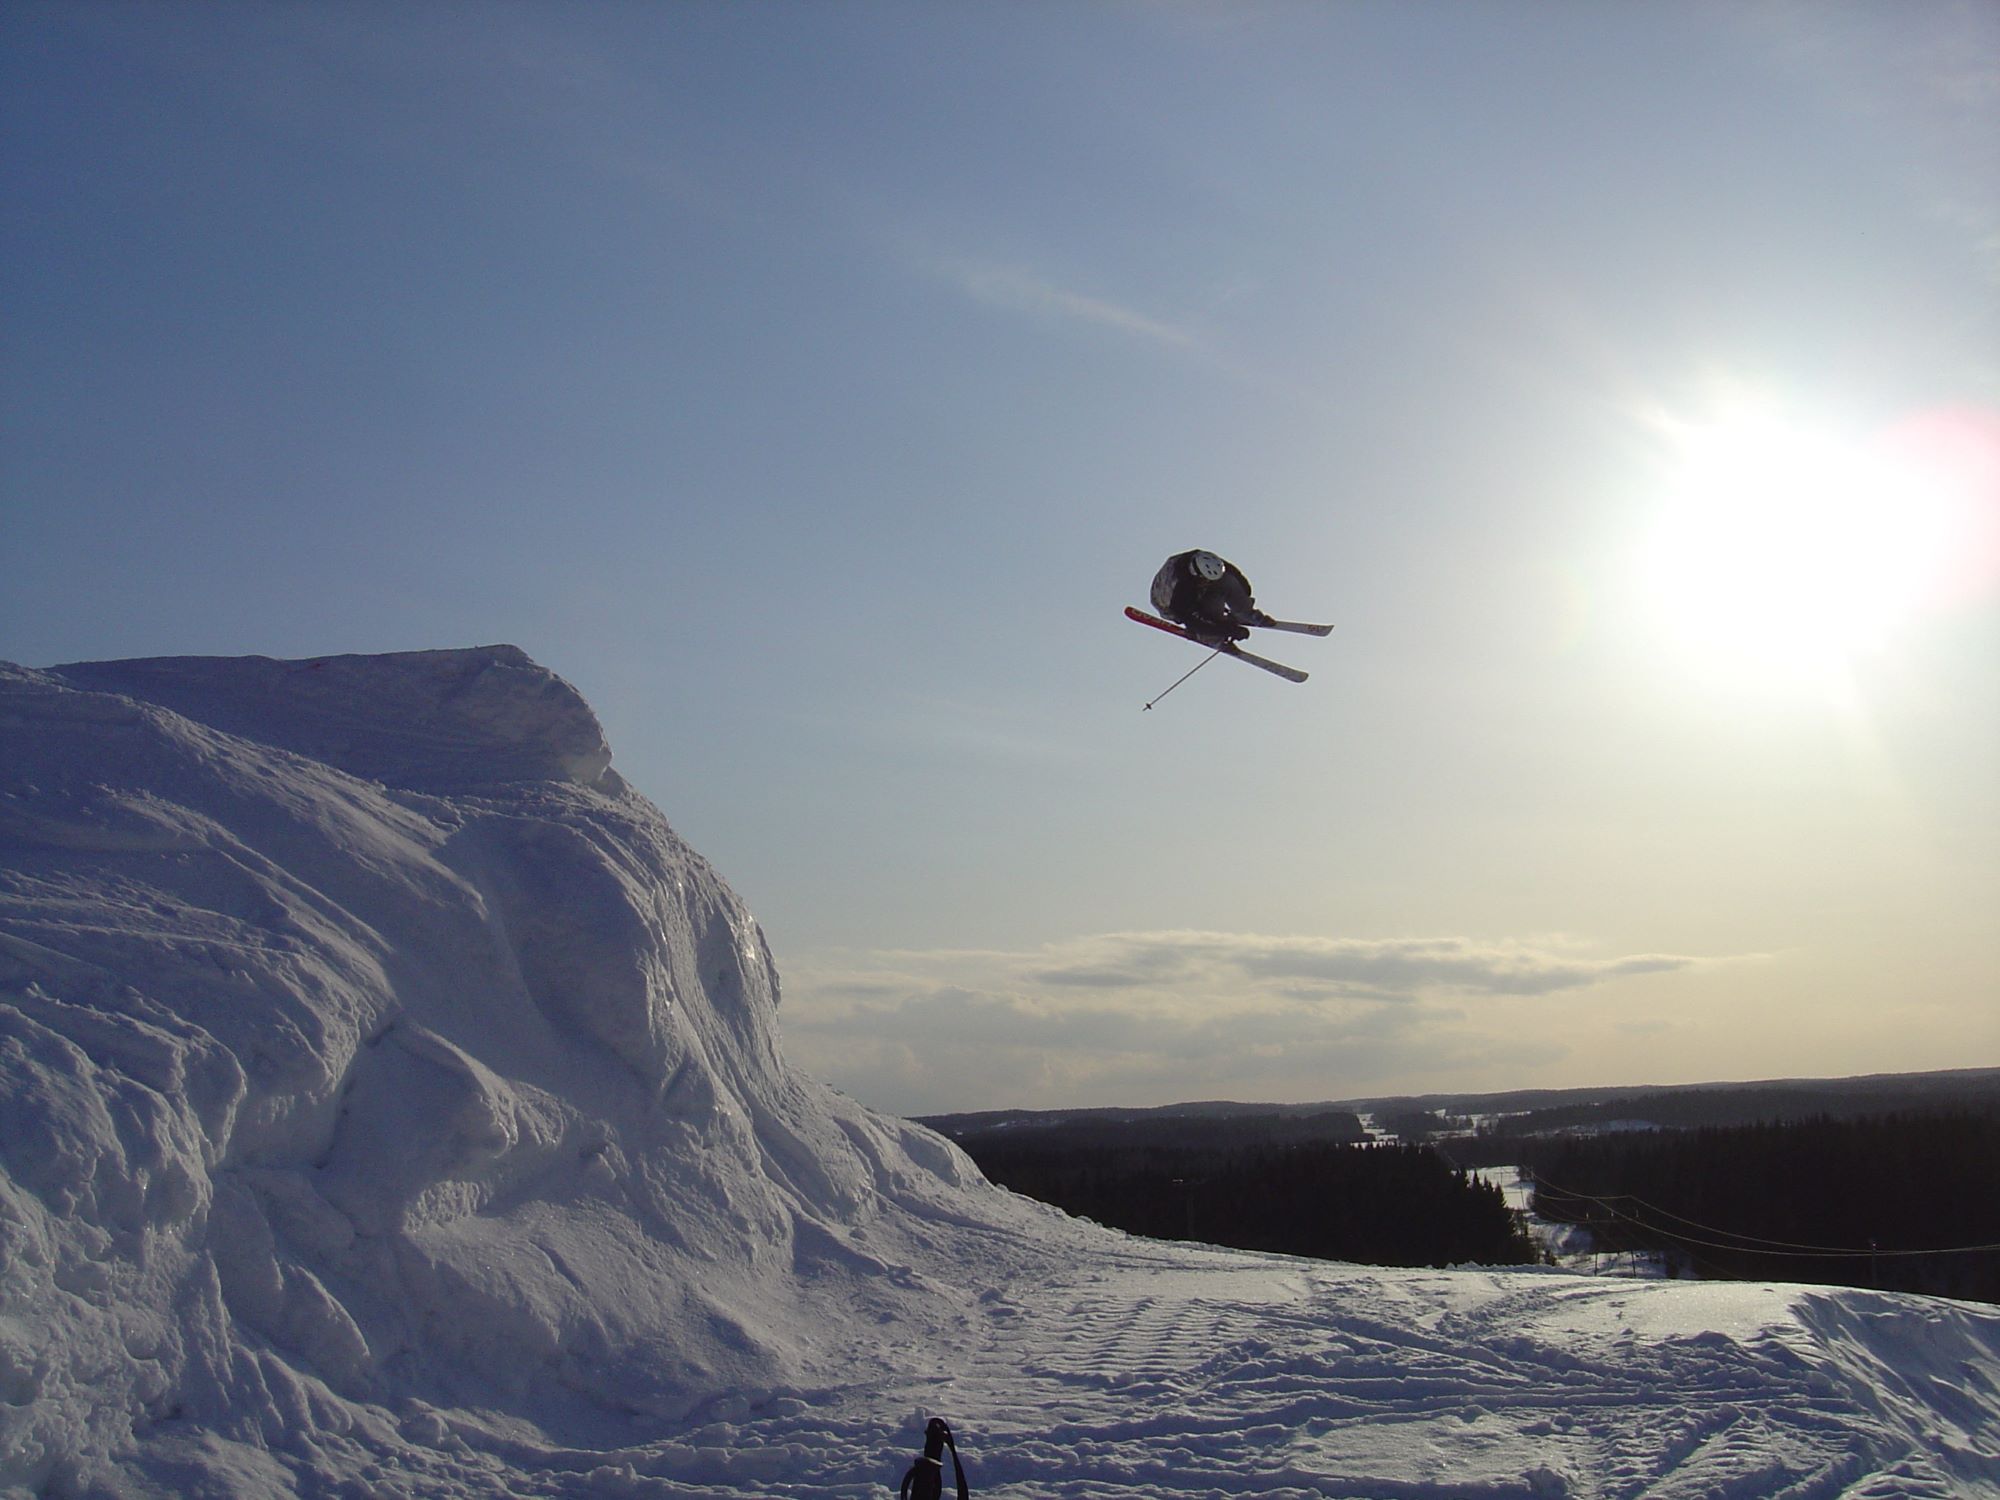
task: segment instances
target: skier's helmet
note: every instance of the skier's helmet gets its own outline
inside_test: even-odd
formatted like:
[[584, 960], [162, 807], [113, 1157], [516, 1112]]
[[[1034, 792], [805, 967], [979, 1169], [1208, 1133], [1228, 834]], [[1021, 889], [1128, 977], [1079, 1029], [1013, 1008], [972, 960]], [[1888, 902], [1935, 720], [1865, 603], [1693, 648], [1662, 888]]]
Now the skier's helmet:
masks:
[[1228, 564], [1215, 553], [1197, 550], [1192, 559], [1193, 570], [1203, 579], [1210, 582], [1220, 581], [1227, 574]]

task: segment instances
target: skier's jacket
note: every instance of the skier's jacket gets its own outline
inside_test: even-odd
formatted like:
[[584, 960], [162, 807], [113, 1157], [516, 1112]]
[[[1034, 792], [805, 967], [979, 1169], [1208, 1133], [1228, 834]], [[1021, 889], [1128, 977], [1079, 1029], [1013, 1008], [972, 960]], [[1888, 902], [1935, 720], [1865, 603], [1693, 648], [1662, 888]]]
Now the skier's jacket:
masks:
[[1155, 612], [1182, 625], [1205, 619], [1217, 623], [1229, 614], [1244, 615], [1254, 610], [1254, 597], [1247, 577], [1233, 564], [1221, 558], [1226, 572], [1220, 580], [1206, 580], [1195, 569], [1194, 560], [1202, 549], [1193, 549], [1168, 558], [1152, 581], [1150, 595]]

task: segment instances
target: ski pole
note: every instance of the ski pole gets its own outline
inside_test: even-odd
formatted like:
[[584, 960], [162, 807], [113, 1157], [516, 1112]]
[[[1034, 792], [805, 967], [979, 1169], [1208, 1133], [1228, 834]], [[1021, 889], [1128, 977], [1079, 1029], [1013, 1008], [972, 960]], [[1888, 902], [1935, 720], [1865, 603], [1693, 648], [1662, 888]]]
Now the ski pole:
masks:
[[1222, 649], [1218, 648], [1177, 679], [1153, 699], [1145, 704], [1142, 711], [1150, 711], [1155, 704], [1220, 654]]

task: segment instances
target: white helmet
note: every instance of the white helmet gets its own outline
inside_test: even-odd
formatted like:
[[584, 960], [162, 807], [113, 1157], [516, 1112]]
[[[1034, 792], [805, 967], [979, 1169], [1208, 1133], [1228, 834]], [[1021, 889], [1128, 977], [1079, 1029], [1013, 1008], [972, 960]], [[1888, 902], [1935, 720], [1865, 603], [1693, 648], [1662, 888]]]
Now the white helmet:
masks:
[[1228, 571], [1228, 564], [1215, 553], [1204, 551], [1196, 551], [1191, 560], [1194, 571], [1202, 578], [1210, 582], [1221, 581]]

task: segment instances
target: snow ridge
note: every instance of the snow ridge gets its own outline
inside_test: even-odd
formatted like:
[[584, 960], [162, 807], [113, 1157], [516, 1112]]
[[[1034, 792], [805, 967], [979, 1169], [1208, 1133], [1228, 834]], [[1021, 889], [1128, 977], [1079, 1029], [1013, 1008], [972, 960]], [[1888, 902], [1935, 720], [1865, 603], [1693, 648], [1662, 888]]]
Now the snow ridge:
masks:
[[163, 658], [77, 664], [53, 669], [50, 675], [73, 687], [113, 693], [174, 710], [211, 728], [313, 759], [357, 777], [405, 789], [451, 791], [494, 782], [552, 780], [595, 786], [608, 771], [611, 755], [593, 711], [571, 685], [535, 664], [516, 646], [279, 661], [267, 658]]
[[611, 767], [598, 721], [575, 691], [512, 646], [300, 661], [181, 658], [31, 670], [0, 663], [0, 1497], [119, 1496], [878, 1496], [899, 1477], [930, 1410], [958, 1426], [979, 1494], [1006, 1497], [1203, 1496], [1772, 1497], [2000, 1496], [2000, 1311], [1931, 1299], [1768, 1287], [1631, 1284], [1536, 1271], [1386, 1271], [1128, 1240], [991, 1188], [948, 1141], [866, 1110], [785, 1065], [772, 957], [743, 903]]
[[941, 1139], [870, 1113], [785, 1068], [778, 1046], [778, 985], [762, 935], [733, 893], [614, 772], [595, 718], [575, 690], [510, 647], [301, 662], [177, 659], [0, 672], [0, 1399], [7, 1482], [82, 1494], [141, 1452], [207, 1471], [278, 1451], [301, 1473], [327, 1469], [326, 1438], [388, 1421], [387, 1443], [437, 1436], [426, 1410], [475, 1412], [474, 1424], [588, 1443], [637, 1419], [678, 1420], [724, 1393], [784, 1391], [839, 1377], [839, 1344], [798, 1330], [841, 1326], [940, 1211], [972, 1225], [1024, 1218]]

